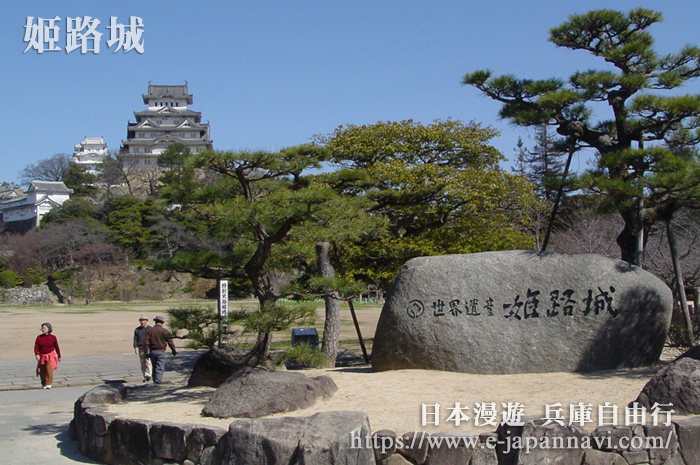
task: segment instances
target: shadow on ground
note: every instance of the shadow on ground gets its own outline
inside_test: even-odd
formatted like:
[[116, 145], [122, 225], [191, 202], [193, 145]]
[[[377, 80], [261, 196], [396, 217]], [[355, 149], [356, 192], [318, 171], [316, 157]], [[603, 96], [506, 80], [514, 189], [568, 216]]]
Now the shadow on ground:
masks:
[[22, 429], [33, 435], [52, 435], [56, 440], [57, 446], [61, 455], [77, 463], [94, 464], [98, 463], [87, 458], [80, 454], [77, 443], [71, 440], [69, 433], [69, 424], [63, 423], [48, 423], [44, 424], [32, 425]]

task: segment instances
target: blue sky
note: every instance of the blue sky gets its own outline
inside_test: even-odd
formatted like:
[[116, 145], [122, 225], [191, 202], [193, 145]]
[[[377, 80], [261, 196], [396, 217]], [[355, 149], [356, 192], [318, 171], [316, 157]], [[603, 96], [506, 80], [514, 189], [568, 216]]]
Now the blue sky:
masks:
[[[0, 56], [4, 93], [0, 126], [2, 133], [0, 181], [16, 181], [21, 168], [57, 153], [69, 153], [86, 136], [103, 136], [112, 151], [118, 149], [134, 112], [145, 109], [141, 97], [150, 82], [154, 84], [181, 84], [187, 81], [195, 102], [190, 106], [210, 122], [215, 149], [277, 149], [307, 142], [315, 134], [328, 134], [340, 125], [411, 119], [427, 124], [440, 117], [479, 122], [502, 131], [492, 142], [506, 157], [511, 157], [518, 137], [528, 138], [528, 132], [497, 119], [499, 105], [460, 83], [464, 73], [483, 68], [528, 78], [567, 77], [575, 70], [601, 66], [585, 53], [559, 49], [547, 41], [548, 29], [565, 21], [569, 15], [599, 8], [612, 8], [624, 11], [640, 6], [662, 11], [666, 21], [652, 28], [659, 52], [676, 52], [686, 43], [700, 44], [700, 4], [697, 0], [651, 1], [589, 1], [367, 0], [262, 0], [258, 1], [106, 0], [27, 0], [3, 2], [0, 11]], [[65, 53], [66, 19], [87, 16], [100, 19], [101, 49], [99, 54]], [[60, 17], [59, 52], [25, 51], [24, 28], [28, 16], [47, 18]], [[114, 52], [106, 44], [109, 34], [105, 27], [113, 16], [125, 24], [132, 15], [143, 19], [144, 52]], [[574, 160], [574, 169], [585, 169], [585, 159]], [[699, 92], [697, 83], [687, 91]]]

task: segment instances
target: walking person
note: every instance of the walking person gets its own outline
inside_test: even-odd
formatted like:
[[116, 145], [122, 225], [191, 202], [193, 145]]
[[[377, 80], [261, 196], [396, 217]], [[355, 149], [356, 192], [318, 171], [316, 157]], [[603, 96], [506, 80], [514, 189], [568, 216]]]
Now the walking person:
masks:
[[47, 322], [41, 324], [41, 334], [36, 337], [34, 351], [37, 362], [36, 374], [41, 378], [42, 389], [51, 389], [53, 381], [53, 371], [56, 370], [61, 359], [61, 354], [59, 345], [56, 336], [52, 334], [52, 325]]
[[151, 327], [148, 323], [148, 318], [142, 314], [139, 318], [139, 326], [135, 327], [133, 338], [133, 345], [134, 351], [139, 357], [140, 365], [143, 376], [143, 382], [149, 382], [152, 377], [152, 366], [151, 361], [144, 347], [144, 342], [146, 333]]
[[177, 351], [173, 341], [172, 334], [163, 326], [165, 321], [161, 315], [154, 318], [154, 326], [147, 330], [144, 341], [144, 349], [151, 359], [153, 372], [152, 376], [154, 384], [161, 384], [165, 368], [166, 350], [169, 346], [173, 356], [177, 355]]

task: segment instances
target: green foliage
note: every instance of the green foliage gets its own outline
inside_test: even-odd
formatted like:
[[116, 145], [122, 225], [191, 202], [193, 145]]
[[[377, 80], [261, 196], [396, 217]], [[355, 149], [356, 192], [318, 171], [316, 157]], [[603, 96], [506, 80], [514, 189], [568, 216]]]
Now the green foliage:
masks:
[[348, 278], [360, 279], [386, 288], [402, 264], [409, 259], [418, 256], [531, 247], [533, 243], [525, 228], [531, 220], [525, 212], [536, 203], [533, 186], [522, 178], [499, 170], [497, 164], [503, 156], [487, 142], [497, 133], [493, 130], [450, 120], [438, 120], [428, 127], [412, 121], [378, 123], [374, 125], [341, 127], [329, 136], [317, 136], [317, 140], [323, 143], [335, 162], [366, 174], [366, 178], [355, 184], [341, 185], [345, 193], [364, 196], [371, 201], [367, 221], [377, 223], [381, 228], [367, 229], [356, 239], [342, 242], [338, 249]]
[[179, 171], [187, 169], [186, 163], [191, 154], [189, 148], [179, 142], [171, 144], [158, 156], [157, 161], [158, 166], [165, 168], [169, 171]]
[[316, 314], [315, 310], [316, 306], [312, 303], [306, 304], [277, 304], [269, 306], [263, 306], [252, 309], [241, 309], [232, 311], [229, 316], [231, 322], [241, 325], [244, 333], [252, 334], [259, 333], [271, 333], [275, 331], [280, 331], [288, 329], [293, 325], [314, 325]]
[[451, 164], [482, 168], [495, 166], [504, 157], [494, 148], [486, 143], [498, 133], [494, 129], [481, 127], [476, 124], [466, 125], [460, 121], [450, 120], [437, 120], [432, 124], [427, 126], [411, 120], [396, 122], [379, 122], [372, 125], [354, 126], [356, 125], [340, 126], [331, 135], [313, 137], [316, 142], [325, 146], [334, 161], [342, 165], [356, 167], [370, 167], [378, 163], [386, 163], [399, 159], [411, 166], [433, 164], [441, 166]]
[[[700, 95], [662, 94], [700, 76], [700, 48], [686, 45], [678, 54], [660, 55], [655, 52], [653, 38], [647, 30], [662, 19], [661, 13], [638, 7], [626, 13], [605, 9], [574, 15], [561, 25], [550, 30], [550, 41], [561, 47], [588, 52], [604, 62], [605, 69], [574, 72], [568, 81], [551, 79], [538, 81], [519, 79], [510, 75], [494, 77], [487, 69], [466, 74], [463, 82], [478, 89], [488, 96], [502, 104], [500, 115], [516, 124], [530, 126], [552, 125], [558, 133], [571, 139], [580, 147], [591, 147], [599, 153], [598, 166], [583, 177], [580, 186], [605, 196], [607, 209], [617, 210], [625, 221], [625, 228], [617, 238], [623, 260], [633, 263], [637, 254], [636, 246], [641, 224], [646, 231], [656, 221], [669, 217], [681, 206], [700, 206], [700, 190], [697, 181], [699, 159], [694, 147], [700, 143]], [[595, 110], [607, 109], [610, 114], [595, 123]], [[644, 201], [644, 211], [636, 208], [641, 197]]]
[[75, 276], [79, 270], [75, 268], [66, 268], [57, 271], [48, 276], [48, 280], [53, 282], [63, 287], [72, 287], [75, 281]]
[[164, 168], [164, 171], [159, 180], [166, 186], [170, 187], [170, 195], [174, 194], [175, 190], [173, 190], [175, 186], [180, 189], [189, 185], [192, 183], [195, 172], [192, 166], [187, 163], [191, 156], [190, 149], [180, 143], [170, 144], [158, 157], [157, 163], [159, 167]]
[[77, 270], [76, 269], [66, 268], [68, 269], [63, 269], [55, 272], [50, 275], [50, 278], [58, 282], [66, 280], [73, 279], [75, 274]]
[[[197, 349], [202, 347], [213, 348], [219, 341], [221, 334], [219, 325], [223, 323], [216, 310], [208, 306], [184, 306], [166, 310], [169, 316], [169, 325], [175, 337], [182, 337], [188, 339], [186, 346], [189, 348]], [[186, 334], [182, 335], [181, 331], [186, 331]]]
[[554, 200], [562, 180], [567, 152], [566, 141], [555, 134], [547, 125], [535, 127], [533, 139], [535, 143], [532, 149], [525, 149], [521, 139], [518, 143], [519, 150], [517, 154], [518, 174], [525, 175], [527, 179], [537, 186], [539, 197], [548, 201]]
[[71, 162], [64, 176], [63, 181], [66, 186], [67, 187], [73, 190], [73, 196], [78, 197], [90, 197], [95, 195], [98, 191], [96, 184], [98, 177], [88, 172], [86, 167]]
[[170, 178], [161, 192], [169, 201], [179, 203], [183, 207], [171, 217], [198, 238], [178, 248], [163, 265], [211, 278], [228, 278], [238, 290], [252, 290], [264, 308], [281, 296], [283, 283], [270, 285], [270, 277], [281, 272], [296, 272], [295, 268], [309, 257], [309, 248], [296, 232], [304, 224], [324, 216], [335, 194], [330, 187], [315, 180], [307, 171], [318, 169], [325, 158], [324, 151], [314, 146], [305, 145], [276, 152], [220, 152], [214, 151], [193, 155], [187, 159], [186, 166], [200, 171], [194, 180], [180, 177]]
[[207, 306], [184, 306], [168, 309], [169, 325], [174, 335], [188, 340], [187, 347], [191, 348], [214, 347], [220, 339], [221, 333], [220, 324], [232, 325], [237, 323], [242, 329], [242, 334], [256, 334], [263, 333], [267, 334], [288, 329], [293, 325], [312, 325], [315, 321], [315, 304], [287, 304], [264, 308], [241, 308], [230, 312], [228, 320], [222, 320], [214, 308]]
[[30, 287], [34, 285], [40, 284], [44, 282], [46, 278], [45, 278], [42, 270], [38, 268], [28, 268], [22, 277], [23, 285], [27, 287]]
[[106, 203], [103, 209], [110, 240], [117, 245], [132, 250], [141, 256], [145, 255], [159, 239], [158, 232], [153, 226], [163, 217], [164, 209], [162, 204], [152, 199], [143, 200], [133, 197], [125, 196], [112, 199]]
[[17, 273], [11, 270], [5, 270], [0, 273], [0, 286], [6, 288], [10, 288], [15, 287], [22, 284], [22, 280], [21, 276]]
[[319, 367], [324, 366], [326, 360], [323, 351], [317, 348], [311, 346], [307, 343], [301, 343], [282, 352], [276, 355], [275, 362], [277, 364], [281, 364], [287, 362], [308, 367]]
[[324, 277], [313, 274], [308, 274], [304, 279], [294, 285], [287, 288], [290, 295], [294, 295], [294, 300], [312, 300], [327, 293], [329, 290], [337, 292], [340, 296], [349, 297], [358, 295], [367, 288], [363, 283], [337, 276], [333, 278]]
[[61, 205], [50, 210], [42, 219], [42, 226], [53, 223], [61, 224], [71, 220], [81, 220], [90, 223], [93, 227], [102, 228], [97, 219], [98, 215], [98, 209], [92, 201], [82, 197], [73, 197], [65, 202]]

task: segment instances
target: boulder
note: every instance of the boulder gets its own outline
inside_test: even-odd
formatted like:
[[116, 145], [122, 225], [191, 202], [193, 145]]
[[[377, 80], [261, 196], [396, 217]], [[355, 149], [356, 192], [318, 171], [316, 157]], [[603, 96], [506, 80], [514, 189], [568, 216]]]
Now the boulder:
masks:
[[669, 425], [659, 424], [644, 425], [644, 434], [645, 438], [652, 438], [656, 441], [658, 441], [654, 447], [649, 447], [649, 455], [652, 465], [659, 465], [667, 463], [667, 461], [678, 448], [678, 438], [675, 425], [669, 422]]
[[101, 386], [96, 386], [81, 396], [79, 400], [84, 404], [112, 404], [121, 403], [127, 393], [126, 389], [123, 385], [114, 387], [103, 385]]
[[480, 436], [481, 441], [478, 447], [475, 448], [469, 465], [499, 465], [496, 449], [491, 445], [496, 443], [497, 439], [497, 435], [494, 433], [482, 433]]
[[149, 431], [154, 422], [117, 418], [110, 423], [109, 432], [109, 440], [113, 460], [108, 463], [117, 463], [121, 465], [139, 465], [152, 463], [154, 458], [149, 435]]
[[[558, 465], [581, 464], [585, 450], [579, 447], [568, 447], [568, 444], [580, 444], [583, 437], [587, 436], [586, 431], [576, 425], [563, 425], [556, 423], [546, 424], [546, 420], [539, 419], [526, 422], [522, 432], [522, 442], [523, 446], [519, 451], [518, 465], [534, 465], [543, 464]], [[549, 446], [557, 443], [567, 445], [566, 447]], [[536, 445], [528, 450], [528, 445]]]
[[412, 463], [419, 465], [425, 464], [427, 459], [429, 450], [428, 445], [427, 434], [423, 431], [405, 432], [401, 438], [401, 443], [402, 447], [398, 449], [398, 453], [407, 458]]
[[566, 254], [507, 251], [459, 255], [421, 257], [410, 260], [401, 268], [389, 292], [377, 325], [372, 356], [372, 367], [378, 371], [397, 369], [425, 369], [487, 374], [505, 374], [541, 372], [582, 372], [649, 365], [658, 360], [668, 331], [672, 310], [671, 290], [659, 279], [640, 268], [621, 261], [591, 254]]
[[201, 463], [201, 458], [207, 448], [214, 448], [227, 431], [222, 428], [209, 426], [195, 425], [187, 438], [187, 448], [188, 454], [186, 458], [196, 463]]
[[606, 452], [594, 449], [589, 449], [585, 451], [583, 465], [628, 465], [626, 461], [619, 454], [612, 452]]
[[237, 371], [244, 367], [239, 364], [232, 363], [231, 357], [227, 357], [225, 352], [218, 349], [210, 349], [198, 358], [188, 381], [188, 387], [206, 386], [211, 387], [218, 387]]
[[279, 412], [287, 412], [309, 407], [320, 397], [329, 397], [337, 390], [337, 386], [329, 376], [320, 376], [312, 379], [298, 372], [282, 372], [248, 368], [237, 372], [219, 387], [205, 406], [202, 411], [204, 415], [219, 418], [256, 418]]
[[367, 414], [361, 412], [334, 411], [318, 413], [308, 417], [283, 417], [267, 419], [248, 419], [234, 421], [229, 427], [228, 440], [220, 443], [225, 450], [219, 452], [222, 463], [239, 465], [276, 464], [339, 465], [370, 465], [375, 463], [373, 448], [365, 445], [365, 438], [370, 437], [370, 426]]
[[183, 462], [188, 456], [187, 439], [193, 428], [194, 427], [175, 423], [156, 423], [151, 426], [149, 433], [149, 437], [154, 455], [159, 458], [179, 462]]
[[683, 415], [700, 414], [700, 361], [689, 357], [684, 357], [678, 359], [662, 369], [647, 382], [636, 400], [641, 405], [649, 409], [656, 403], [661, 404], [671, 404], [675, 414]]
[[[470, 440], [474, 440], [474, 435], [470, 435], [450, 433], [436, 433], [431, 436], [437, 440], [436, 447], [431, 448], [429, 454], [428, 465], [435, 465], [469, 464], [475, 449], [471, 447], [467, 447], [467, 444], [470, 444]], [[449, 442], [446, 438], [452, 438]]]
[[700, 418], [698, 416], [677, 420], [674, 423], [677, 429], [679, 446], [683, 458], [686, 464], [700, 464], [700, 442], [698, 439], [700, 436]]
[[374, 449], [375, 460], [379, 463], [384, 464], [383, 460], [387, 459], [396, 452], [397, 434], [393, 431], [385, 429], [373, 433], [372, 437], [372, 442]]

